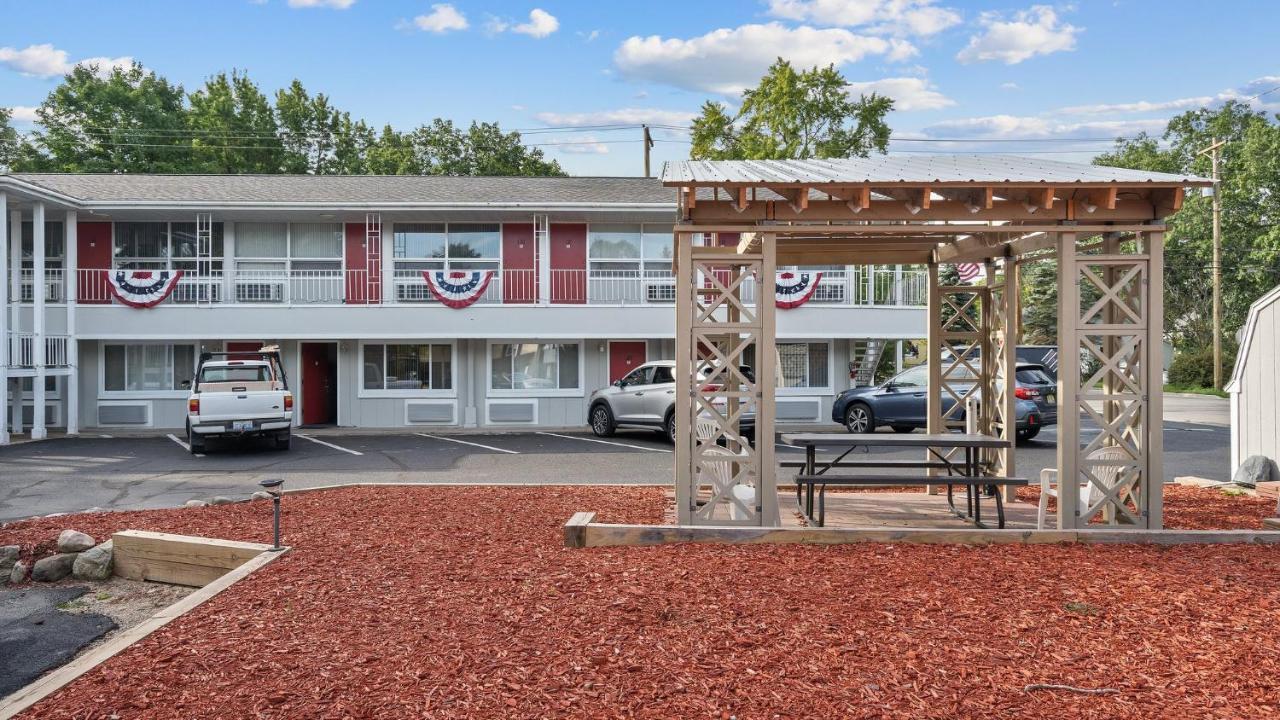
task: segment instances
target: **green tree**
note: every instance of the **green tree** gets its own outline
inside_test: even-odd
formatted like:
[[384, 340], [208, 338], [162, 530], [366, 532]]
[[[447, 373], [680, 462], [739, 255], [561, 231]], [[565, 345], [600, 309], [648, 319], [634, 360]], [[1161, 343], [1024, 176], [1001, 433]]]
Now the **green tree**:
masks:
[[333, 172], [336, 164], [335, 152], [341, 115], [329, 102], [328, 98], [323, 93], [312, 96], [296, 78], [287, 89], [277, 91], [275, 112], [284, 153], [283, 171], [287, 173], [300, 174], [327, 174]]
[[192, 166], [183, 89], [135, 63], [130, 68], [114, 68], [104, 76], [94, 66], [76, 66], [49, 95], [37, 111], [40, 126], [33, 134], [33, 152], [25, 153], [18, 163], [19, 169], [47, 169], [68, 172], [185, 172]]
[[418, 168], [425, 174], [439, 175], [562, 176], [566, 174], [556, 161], [546, 159], [541, 149], [524, 146], [518, 132], [503, 133], [497, 123], [473, 123], [465, 133], [450, 121], [437, 118], [431, 125], [423, 126], [414, 131], [410, 137]]
[[[1252, 302], [1280, 281], [1280, 128], [1275, 117], [1251, 110], [1246, 104], [1231, 101], [1216, 109], [1203, 108], [1178, 115], [1169, 121], [1161, 146], [1147, 136], [1119, 142], [1113, 152], [1096, 157], [1095, 164], [1210, 176], [1210, 158], [1197, 152], [1217, 138], [1226, 141], [1221, 157], [1223, 337], [1229, 350]], [[1179, 212], [1169, 218], [1165, 242], [1165, 328], [1179, 351], [1206, 347], [1212, 344], [1211, 282], [1212, 262], [1212, 198], [1190, 193]]]
[[365, 163], [365, 171], [370, 174], [395, 175], [410, 175], [423, 174], [423, 169], [415, 152], [412, 139], [386, 125], [377, 138], [366, 150]]
[[702, 115], [693, 121], [691, 157], [695, 159], [785, 159], [867, 157], [872, 151], [884, 153], [891, 133], [884, 118], [894, 105], [891, 99], [874, 94], [850, 98], [847, 79], [831, 65], [797, 72], [789, 62], [779, 58], [769, 69], [756, 88], [743, 91], [740, 111], [731, 117], [722, 104], [709, 100], [702, 106]]
[[229, 76], [224, 72], [211, 77], [202, 88], [189, 96], [190, 107], [187, 116], [192, 148], [192, 171], [216, 173], [277, 173], [281, 171], [284, 154], [273, 109], [268, 99], [247, 76], [234, 72]]
[[0, 107], [0, 170], [7, 170], [13, 167], [18, 155], [21, 143], [20, 137], [15, 129], [11, 126], [12, 111], [7, 108]]

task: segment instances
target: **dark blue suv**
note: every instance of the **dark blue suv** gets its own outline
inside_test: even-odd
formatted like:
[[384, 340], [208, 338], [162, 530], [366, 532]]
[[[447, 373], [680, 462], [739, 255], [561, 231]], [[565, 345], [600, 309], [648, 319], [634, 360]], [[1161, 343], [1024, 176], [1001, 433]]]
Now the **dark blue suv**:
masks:
[[[904, 371], [879, 386], [870, 386], [846, 390], [836, 397], [832, 412], [832, 420], [843, 425], [852, 433], [874, 432], [877, 427], [888, 426], [899, 433], [927, 427], [927, 402], [928, 366], [920, 365]], [[1036, 436], [1043, 426], [1057, 424], [1056, 384], [1044, 371], [1042, 365], [1019, 363], [1016, 367], [1016, 396], [1017, 440], [1028, 440]], [[943, 412], [949, 410], [956, 400], [944, 393]], [[962, 385], [953, 379], [952, 386]]]

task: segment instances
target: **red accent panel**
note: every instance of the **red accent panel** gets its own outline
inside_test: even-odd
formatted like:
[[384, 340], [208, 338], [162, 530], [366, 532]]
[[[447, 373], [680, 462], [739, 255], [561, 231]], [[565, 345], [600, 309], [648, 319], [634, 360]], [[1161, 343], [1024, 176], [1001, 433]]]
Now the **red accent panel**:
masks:
[[345, 228], [345, 246], [344, 251], [346, 272], [346, 304], [376, 304], [381, 302], [381, 294], [377, 285], [373, 282], [381, 272], [380, 261], [375, 261], [370, 268], [366, 252], [366, 229], [364, 223], [346, 223]]
[[[328, 356], [329, 343], [301, 343], [302, 381], [302, 421], [303, 425], [327, 424], [333, 420], [330, 414], [332, 388], [330, 384], [330, 366]], [[363, 226], [360, 232], [363, 236]]]
[[586, 224], [550, 224], [550, 257], [552, 281], [551, 294], [551, 302], [555, 304], [586, 304], [587, 228]]
[[258, 353], [264, 345], [260, 342], [249, 342], [225, 342], [225, 351], [231, 353], [237, 353], [242, 352], [248, 354], [228, 356], [228, 359], [247, 360], [262, 359]]
[[620, 379], [632, 370], [646, 361], [647, 345], [646, 341], [622, 341], [609, 343], [609, 382], [612, 383]]
[[[77, 269], [110, 269], [112, 265], [112, 224], [108, 222], [77, 222]], [[109, 304], [111, 296], [106, 278], [103, 273], [95, 272], [77, 273], [77, 296], [80, 304]]]
[[740, 233], [719, 233], [717, 236], [717, 242], [719, 246], [731, 246], [736, 247], [740, 239]]
[[538, 272], [536, 258], [536, 243], [534, 237], [534, 228], [532, 223], [503, 223], [502, 228], [503, 257], [502, 290], [504, 303], [534, 303], [538, 297]]

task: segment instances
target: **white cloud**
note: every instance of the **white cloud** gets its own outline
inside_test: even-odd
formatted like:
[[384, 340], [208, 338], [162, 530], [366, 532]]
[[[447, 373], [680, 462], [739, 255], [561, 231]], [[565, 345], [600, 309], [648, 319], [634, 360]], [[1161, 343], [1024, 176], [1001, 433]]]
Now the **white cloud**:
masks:
[[550, 126], [588, 127], [606, 125], [675, 125], [683, 127], [689, 125], [697, 114], [686, 111], [645, 108], [623, 108], [614, 110], [574, 113], [541, 112], [534, 115], [538, 121]]
[[37, 122], [38, 118], [37, 113], [38, 108], [33, 106], [13, 106], [8, 108], [11, 112], [11, 118], [14, 123], [22, 123], [27, 124]]
[[584, 40], [582, 41], [589, 43], [593, 42], [600, 37], [601, 33], [600, 29], [594, 29], [588, 32], [578, 31], [576, 34]]
[[871, 32], [925, 36], [933, 35], [959, 23], [961, 19], [959, 13], [949, 8], [937, 6], [933, 0], [769, 0], [769, 13], [775, 17], [827, 26], [852, 27], [867, 27]]
[[356, 0], [288, 0], [288, 6], [292, 8], [320, 8], [322, 7], [343, 10], [349, 8], [354, 4]]
[[131, 66], [134, 58], [126, 56], [113, 58], [105, 57], [86, 58], [75, 63], [70, 62], [67, 51], [55, 48], [52, 44], [32, 45], [20, 50], [12, 47], [0, 47], [0, 63], [24, 75], [46, 78], [62, 75], [70, 72], [77, 65], [96, 66], [99, 76], [108, 75], [115, 67], [126, 68]]
[[560, 151], [572, 154], [609, 154], [609, 147], [593, 135], [588, 134], [578, 137], [573, 137], [566, 141], [561, 141], [567, 143], [554, 148]]
[[852, 82], [847, 85], [851, 94], [867, 94], [874, 93], [892, 98], [895, 102], [895, 110], [908, 111], [937, 109], [954, 105], [954, 101], [934, 89], [932, 84], [921, 78], [888, 78], [865, 82]]
[[780, 56], [803, 68], [856, 62], [869, 55], [901, 56], [915, 48], [904, 41], [855, 34], [845, 29], [817, 29], [806, 26], [791, 28], [775, 22], [766, 24], [748, 24], [733, 29], [723, 28], [690, 39], [633, 36], [625, 40], [614, 53], [614, 62], [621, 74], [631, 80], [656, 82], [694, 90], [734, 95], [755, 84], [771, 64]]
[[1280, 86], [1280, 76], [1263, 76], [1236, 88], [1230, 88], [1209, 96], [1187, 97], [1155, 102], [1142, 100], [1132, 102], [1077, 105], [1062, 108], [1056, 111], [1061, 114], [1076, 115], [1111, 115], [1164, 113], [1219, 106], [1230, 100], [1245, 102], [1256, 109], [1267, 109], [1280, 104], [1280, 92], [1259, 96], [1259, 94]]
[[422, 31], [438, 34], [468, 29], [469, 24], [464, 15], [451, 4], [445, 3], [431, 5], [431, 12], [413, 17], [413, 25]]
[[1005, 90], [1012, 91], [1021, 90], [1020, 86], [1015, 82], [1006, 82], [999, 85], [1000, 89]]
[[1162, 132], [1166, 124], [1163, 119], [1104, 121], [1065, 123], [1038, 116], [993, 115], [943, 121], [925, 128], [922, 133], [929, 138], [953, 138], [965, 140], [1000, 139], [1028, 139], [1063, 138], [1067, 139], [1110, 138], [1133, 135], [1139, 132]]
[[559, 30], [559, 20], [549, 13], [539, 8], [534, 8], [530, 13], [528, 22], [519, 24], [512, 27], [512, 32], [527, 35], [534, 38], [544, 38]]
[[983, 34], [971, 37], [968, 45], [957, 54], [956, 59], [963, 63], [990, 61], [999, 61], [1009, 65], [1018, 64], [1034, 56], [1075, 49], [1076, 37], [1083, 29], [1061, 22], [1053, 7], [1038, 5], [1024, 11], [1018, 11], [1010, 18], [995, 12], [984, 12], [978, 20], [984, 28]]

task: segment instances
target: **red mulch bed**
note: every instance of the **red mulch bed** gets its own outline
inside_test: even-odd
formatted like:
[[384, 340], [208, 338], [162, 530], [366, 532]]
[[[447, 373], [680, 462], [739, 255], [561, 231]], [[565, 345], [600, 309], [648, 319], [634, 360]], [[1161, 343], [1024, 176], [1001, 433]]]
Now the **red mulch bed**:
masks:
[[[814, 717], [1275, 717], [1280, 711], [1280, 548], [1260, 546], [698, 546], [570, 550], [561, 546], [561, 525], [574, 511], [592, 508], [611, 521], [654, 522], [664, 506], [660, 488], [348, 488], [286, 498], [285, 529], [296, 550], [116, 657], [28, 712], [42, 718], [591, 717], [773, 718]], [[269, 525], [269, 503], [39, 520], [0, 530], [0, 542], [32, 543], [70, 524], [99, 536], [121, 527], [261, 541]], [[1034, 682], [1120, 690], [1105, 697], [1023, 689]]]
[[[1164, 507], [1164, 527], [1171, 529], [1202, 530], [1261, 530], [1263, 518], [1276, 516], [1277, 500], [1245, 495], [1228, 495], [1220, 489], [1205, 488], [1182, 485], [1165, 485], [1163, 493]], [[1038, 503], [1040, 495], [1039, 486], [1019, 488], [1017, 492], [1019, 500], [1034, 504]], [[1051, 512], [1057, 511], [1055, 501], [1051, 499], [1048, 506]]]

